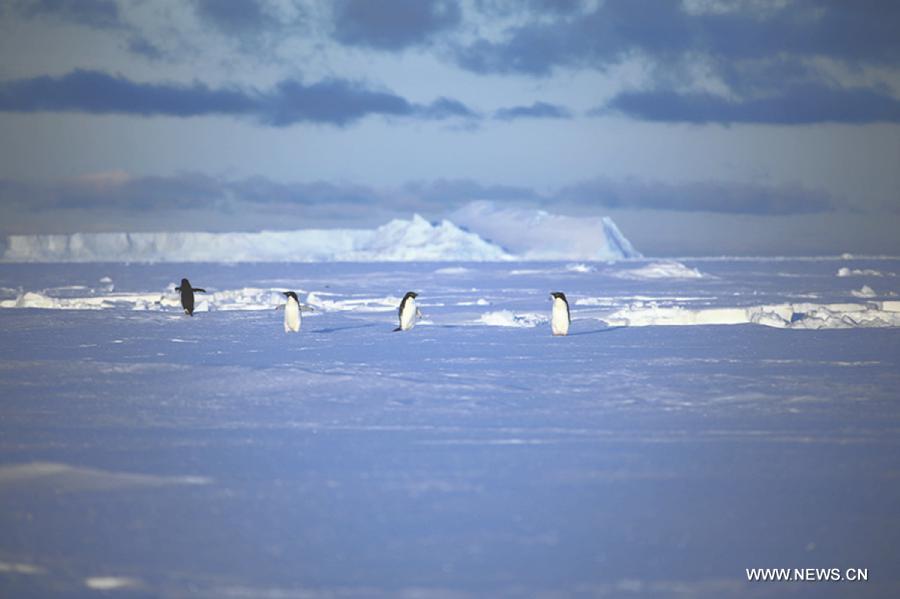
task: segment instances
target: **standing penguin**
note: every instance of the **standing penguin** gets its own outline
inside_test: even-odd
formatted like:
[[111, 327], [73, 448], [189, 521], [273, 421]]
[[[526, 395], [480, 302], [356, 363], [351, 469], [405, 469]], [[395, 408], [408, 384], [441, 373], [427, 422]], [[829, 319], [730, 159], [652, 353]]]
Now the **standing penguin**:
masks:
[[411, 329], [415, 324], [416, 318], [421, 316], [421, 312], [417, 308], [415, 299], [418, 294], [411, 291], [406, 293], [401, 302], [399, 308], [399, 327], [393, 330], [394, 332], [401, 331], [405, 331]]
[[550, 296], [552, 300], [551, 328], [554, 336], [563, 336], [567, 335], [571, 320], [570, 312], [568, 302], [563, 292], [551, 292]]
[[181, 297], [181, 303], [184, 310], [188, 315], [192, 316], [194, 309], [194, 293], [199, 292], [206, 293], [205, 289], [192, 287], [188, 279], [183, 278], [180, 286], [175, 288], [175, 291], [180, 291]]
[[292, 291], [282, 293], [288, 298], [284, 307], [284, 329], [286, 333], [291, 332], [299, 332], [301, 327], [302, 320], [301, 315], [301, 308], [296, 293]]

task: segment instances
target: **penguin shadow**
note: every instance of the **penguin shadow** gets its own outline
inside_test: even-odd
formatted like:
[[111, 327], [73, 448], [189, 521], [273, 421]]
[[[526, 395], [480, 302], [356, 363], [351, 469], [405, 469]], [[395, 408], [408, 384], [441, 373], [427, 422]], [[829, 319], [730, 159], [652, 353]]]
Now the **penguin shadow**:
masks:
[[599, 329], [595, 329], [570, 333], [566, 336], [572, 337], [573, 336], [588, 335], [611, 332], [617, 330], [625, 328], [624, 326], [613, 326], [611, 327], [606, 327]]
[[323, 334], [329, 334], [342, 331], [348, 330], [368, 328], [375, 326], [378, 326], [374, 323], [370, 323], [366, 324], [362, 324], [343, 326], [319, 329], [311, 330], [310, 333]]

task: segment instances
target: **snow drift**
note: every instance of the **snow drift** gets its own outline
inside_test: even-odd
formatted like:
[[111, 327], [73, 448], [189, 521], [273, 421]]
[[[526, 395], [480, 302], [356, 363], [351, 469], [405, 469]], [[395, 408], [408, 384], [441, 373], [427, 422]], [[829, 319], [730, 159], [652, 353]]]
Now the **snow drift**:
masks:
[[[171, 233], [79, 233], [68, 235], [13, 235], [8, 237], [0, 259], [4, 262], [361, 262], [380, 261], [501, 261], [519, 259], [547, 260], [558, 259], [614, 259], [640, 256], [609, 219], [576, 219], [539, 212], [496, 210], [478, 203], [469, 214], [466, 231], [447, 219], [433, 225], [417, 214], [408, 220], [397, 219], [375, 229], [308, 229], [304, 230], [220, 233], [189, 232]], [[500, 244], [485, 240], [486, 236], [497, 237]], [[510, 228], [505, 233], [501, 230], [504, 225]]]

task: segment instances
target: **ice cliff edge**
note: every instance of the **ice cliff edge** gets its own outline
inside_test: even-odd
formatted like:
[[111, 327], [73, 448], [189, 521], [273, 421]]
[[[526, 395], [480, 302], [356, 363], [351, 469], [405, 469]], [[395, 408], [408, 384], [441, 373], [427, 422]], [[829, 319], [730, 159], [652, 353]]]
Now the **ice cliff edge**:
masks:
[[432, 223], [417, 215], [408, 220], [396, 219], [374, 229], [308, 229], [289, 231], [234, 232], [85, 233], [44, 235], [9, 235], [1, 246], [3, 262], [268, 262], [391, 261], [475, 261], [599, 259], [613, 259], [640, 256], [611, 220], [604, 218], [577, 219], [533, 211], [531, 219], [526, 223], [528, 211], [513, 213], [476, 203], [468, 213], [459, 212], [464, 219], [465, 229], [448, 220]]

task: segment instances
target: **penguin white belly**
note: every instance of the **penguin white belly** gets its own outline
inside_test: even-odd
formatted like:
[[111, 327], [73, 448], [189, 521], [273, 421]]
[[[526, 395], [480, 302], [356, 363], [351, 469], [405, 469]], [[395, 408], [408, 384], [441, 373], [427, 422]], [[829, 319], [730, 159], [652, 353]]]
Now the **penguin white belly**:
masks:
[[286, 303], [284, 311], [284, 326], [285, 332], [299, 332], [301, 325], [301, 316], [299, 304], [291, 298]]
[[409, 298], [404, 305], [404, 308], [400, 317], [400, 328], [404, 331], [411, 329], [415, 325], [417, 313], [417, 309], [415, 301], [413, 298]]
[[567, 335], [570, 323], [569, 320], [569, 314], [566, 303], [562, 300], [557, 298], [553, 300], [553, 304], [551, 318], [551, 327], [553, 335]]

